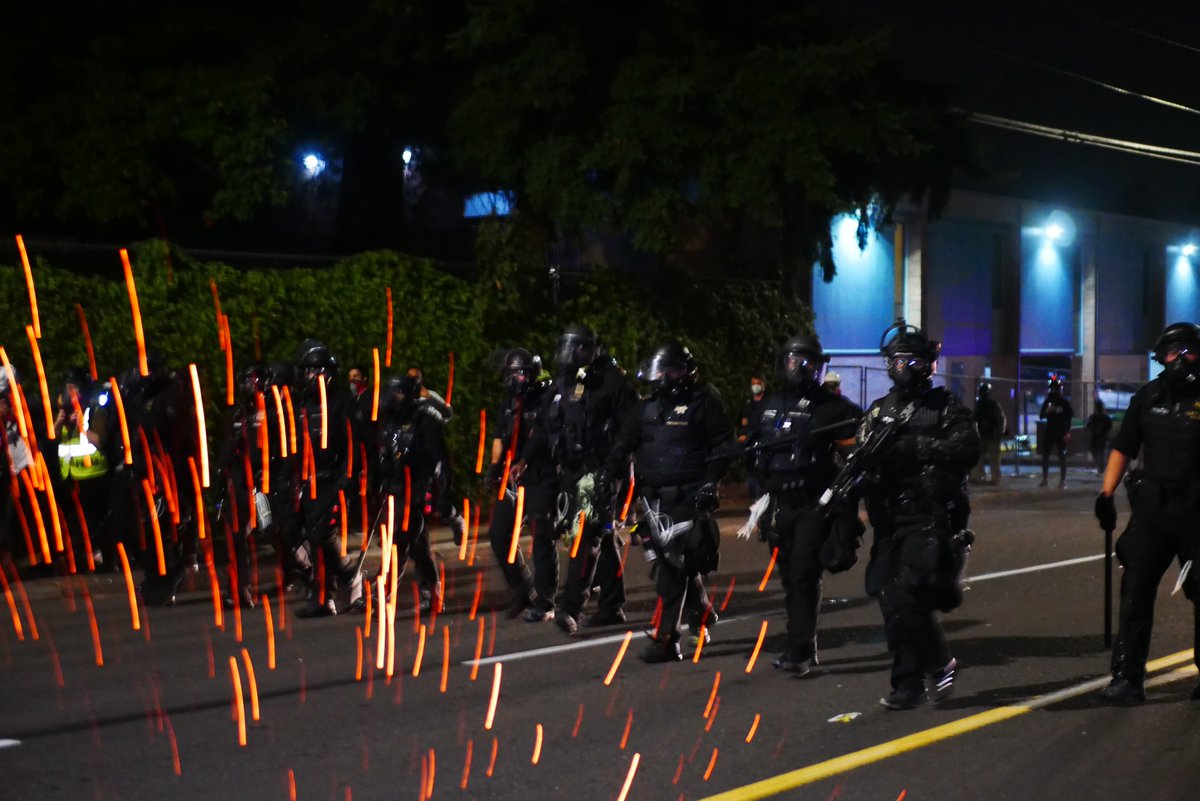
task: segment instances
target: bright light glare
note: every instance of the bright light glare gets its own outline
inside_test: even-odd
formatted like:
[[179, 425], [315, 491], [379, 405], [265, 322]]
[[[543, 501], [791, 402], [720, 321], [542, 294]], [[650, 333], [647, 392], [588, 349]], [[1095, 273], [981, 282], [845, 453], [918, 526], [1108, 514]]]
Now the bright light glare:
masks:
[[1062, 226], [1056, 223], [1053, 223], [1045, 227], [1045, 236], [1052, 241], [1056, 241], [1062, 238], [1065, 232]]
[[1197, 245], [1189, 243], [1183, 246], [1181, 250], [1182, 255], [1190, 257], [1195, 254], [1197, 250]]
[[402, 153], [402, 159], [404, 164], [409, 165], [413, 157], [413, 153], [412, 149], [406, 147]]
[[326, 162], [315, 153], [309, 153], [304, 156], [302, 160], [303, 167], [306, 177], [311, 179], [316, 177], [322, 173], [326, 166]]

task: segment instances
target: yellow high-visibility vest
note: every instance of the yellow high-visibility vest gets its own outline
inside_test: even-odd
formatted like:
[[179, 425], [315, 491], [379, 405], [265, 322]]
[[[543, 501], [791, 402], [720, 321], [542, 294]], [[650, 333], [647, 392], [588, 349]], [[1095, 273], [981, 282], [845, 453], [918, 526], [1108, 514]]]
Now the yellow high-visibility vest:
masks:
[[85, 410], [81, 427], [73, 436], [68, 434], [68, 429], [64, 426], [60, 432], [60, 442], [58, 449], [61, 475], [65, 479], [85, 480], [102, 476], [108, 472], [108, 465], [104, 455], [87, 439], [90, 417], [90, 409]]

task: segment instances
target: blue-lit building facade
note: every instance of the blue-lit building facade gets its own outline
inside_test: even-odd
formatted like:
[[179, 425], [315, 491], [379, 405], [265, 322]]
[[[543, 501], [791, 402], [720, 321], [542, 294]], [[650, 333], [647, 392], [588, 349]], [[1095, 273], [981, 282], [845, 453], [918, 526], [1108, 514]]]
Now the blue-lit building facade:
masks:
[[1017, 422], [1015, 433], [1024, 433], [1030, 411], [1034, 418], [1050, 374], [1064, 378], [1078, 418], [1090, 413], [1094, 398], [1103, 398], [1110, 407], [1122, 408], [1130, 390], [1150, 377], [1149, 349], [1165, 322], [1200, 319], [1200, 254], [1191, 241], [1194, 232], [1182, 225], [958, 191], [937, 220], [929, 222], [923, 209], [900, 209], [891, 228], [870, 232], [866, 248], [859, 248], [854, 220], [833, 221], [835, 276], [828, 284], [814, 267], [812, 298], [816, 328], [850, 397], [865, 403], [888, 387], [879, 351], [879, 336], [898, 316], [919, 325], [944, 343], [938, 377], [969, 403], [981, 378], [988, 377], [1000, 397], [1009, 398], [1010, 421]]

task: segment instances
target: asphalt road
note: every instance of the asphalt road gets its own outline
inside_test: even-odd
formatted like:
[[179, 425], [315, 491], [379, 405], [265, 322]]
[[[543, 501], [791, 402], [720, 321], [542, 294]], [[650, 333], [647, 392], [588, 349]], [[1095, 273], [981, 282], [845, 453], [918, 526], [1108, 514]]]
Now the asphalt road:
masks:
[[[0, 799], [579, 799], [617, 799], [628, 781], [627, 799], [731, 798], [882, 799], [1193, 798], [1199, 777], [1200, 705], [1188, 700], [1196, 681], [1190, 657], [1192, 613], [1182, 596], [1168, 597], [1176, 570], [1164, 581], [1151, 656], [1161, 661], [1147, 705], [1113, 709], [1096, 701], [1109, 658], [1102, 644], [1102, 537], [1090, 513], [1096, 479], [1078, 474], [1067, 491], [1039, 490], [1028, 477], [977, 491], [972, 525], [978, 536], [965, 605], [944, 620], [962, 669], [956, 695], [939, 706], [894, 713], [879, 707], [889, 671], [877, 606], [862, 593], [862, 565], [827, 580], [821, 623], [821, 667], [804, 680], [777, 673], [769, 662], [782, 643], [781, 591], [775, 577], [759, 592], [768, 556], [762, 544], [733, 539], [742, 515], [726, 515], [722, 570], [710, 578], [711, 593], [727, 606], [699, 662], [650, 667], [635, 659], [655, 599], [636, 551], [628, 563], [630, 625], [566, 636], [551, 624], [529, 624], [504, 618], [499, 574], [483, 546], [469, 567], [447, 543], [440, 547], [450, 588], [443, 614], [415, 622], [409, 586], [396, 613], [393, 675], [376, 668], [378, 624], [365, 636], [360, 678], [358, 644], [366, 620], [360, 615], [308, 621], [293, 617], [299, 599], [272, 597], [273, 669], [263, 606], [245, 613], [240, 632], [229, 611], [218, 628], [204, 572], [173, 608], [139, 609], [142, 630], [134, 632], [123, 578], [31, 579], [12, 589], [24, 639], [19, 639], [8, 608], [0, 608]], [[629, 630], [633, 638], [609, 685], [605, 682]], [[747, 661], [766, 622], [762, 652], [749, 674]], [[470, 614], [479, 575], [485, 583], [474, 620]], [[260, 719], [254, 720], [249, 666], [253, 668]], [[231, 662], [237, 666], [244, 701], [237, 705]], [[239, 745], [237, 708], [244, 710], [246, 745]], [[38, 635], [35, 640], [22, 592], [28, 597]], [[493, 722], [487, 725], [491, 696], [498, 685]]]

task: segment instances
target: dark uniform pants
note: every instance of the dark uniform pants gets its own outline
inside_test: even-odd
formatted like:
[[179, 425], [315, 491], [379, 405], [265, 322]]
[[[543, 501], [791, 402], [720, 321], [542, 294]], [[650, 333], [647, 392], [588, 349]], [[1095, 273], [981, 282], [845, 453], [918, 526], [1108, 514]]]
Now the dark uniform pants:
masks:
[[652, 506], [658, 500], [660, 513], [665, 515], [673, 525], [691, 520], [694, 525], [693, 529], [681, 535], [682, 542], [670, 549], [671, 555], [682, 554], [683, 567], [659, 555], [655, 562], [655, 587], [661, 607], [660, 618], [655, 638], [663, 642], [677, 642], [680, 638], [682, 618], [687, 612], [693, 633], [697, 632], [700, 625], [708, 623], [711, 606], [702, 577], [711, 563], [711, 555], [717, 549], [709, 542], [706, 549], [699, 546], [703, 536], [715, 541], [710, 530], [713, 521], [706, 515], [698, 515], [694, 505], [694, 492], [697, 485], [690, 485], [686, 488], [649, 488], [645, 494]]
[[532, 592], [536, 592], [538, 603], [548, 608], [553, 608], [557, 591], [559, 567], [556, 533], [553, 526], [553, 512], [558, 493], [558, 487], [550, 482], [524, 486], [523, 524], [528, 523], [533, 541], [533, 559], [534, 567], [532, 577], [520, 546], [516, 550], [514, 561], [510, 564], [508, 560], [515, 524], [515, 500], [507, 496], [494, 505], [487, 536], [509, 589], [516, 599], [526, 603]]
[[[577, 620], [594, 587], [599, 585], [598, 615], [610, 616], [622, 611], [625, 599], [620, 557], [615, 532], [600, 521], [589, 519], [585, 522], [576, 554], [569, 562], [562, 606], [564, 612]], [[575, 525], [576, 517], [572, 516], [568, 521], [568, 525]]]
[[317, 588], [320, 597], [329, 598], [337, 586], [338, 578], [347, 584], [353, 576], [356, 561], [348, 555], [342, 558], [340, 533], [342, 511], [338, 492], [340, 483], [337, 478], [325, 479], [318, 476], [316, 497], [311, 497], [308, 482], [303, 483], [298, 512], [305, 535], [312, 549], [312, 556], [318, 574], [324, 573], [324, 585]]
[[937, 578], [938, 563], [929, 557], [940, 555], [939, 542], [945, 533], [926, 521], [877, 528], [866, 575], [866, 592], [878, 599], [884, 622], [887, 645], [892, 656], [891, 685], [893, 689], [923, 691], [925, 676], [945, 666], [951, 659], [944, 632], [935, 610], [939, 604], [926, 590]]
[[[1197, 525], [1197, 517], [1200, 512], [1200, 487], [1172, 491], [1144, 481], [1131, 490], [1132, 515], [1128, 526], [1116, 543], [1116, 554], [1124, 569], [1121, 581], [1119, 631], [1112, 658], [1112, 675], [1136, 681], [1143, 680], [1150, 645], [1156, 596], [1159, 584], [1174, 559], [1182, 563], [1190, 559], [1200, 562], [1200, 529]], [[1182, 589], [1193, 605], [1194, 644], [1198, 647], [1195, 660], [1200, 666], [1200, 566], [1194, 562]]]
[[822, 567], [818, 552], [831, 531], [831, 522], [806, 495], [794, 493], [772, 494], [772, 507], [769, 511], [768, 543], [779, 548], [777, 560], [785, 593], [785, 608], [787, 615], [787, 635], [785, 657], [790, 661], [801, 662], [815, 657], [817, 652], [817, 618], [822, 595]]
[[[437, 593], [440, 579], [423, 510], [425, 491], [412, 494], [421, 496], [412, 498], [409, 510], [406, 530], [404, 521], [405, 509], [403, 487], [393, 489], [394, 505], [394, 523], [395, 529], [392, 540], [397, 550], [397, 569], [402, 577], [408, 559], [412, 558], [421, 589]], [[383, 496], [384, 520], [387, 514], [387, 496]]]

